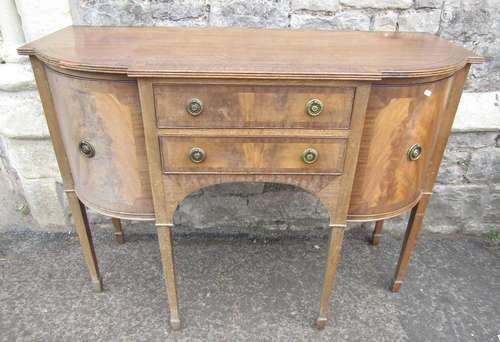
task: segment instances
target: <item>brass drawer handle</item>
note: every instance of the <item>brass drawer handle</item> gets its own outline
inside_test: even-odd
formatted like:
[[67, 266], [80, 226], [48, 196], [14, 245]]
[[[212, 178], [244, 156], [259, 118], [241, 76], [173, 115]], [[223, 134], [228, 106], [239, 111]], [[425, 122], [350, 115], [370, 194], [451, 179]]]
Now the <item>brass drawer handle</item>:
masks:
[[186, 107], [187, 112], [193, 116], [197, 116], [201, 114], [203, 110], [203, 103], [200, 99], [196, 98], [193, 98], [189, 100]]
[[324, 108], [324, 106], [322, 102], [318, 99], [311, 99], [306, 105], [306, 112], [309, 116], [314, 117], [318, 116], [322, 111]]
[[95, 156], [95, 150], [91, 143], [83, 139], [81, 139], [78, 146], [79, 146], [79, 150], [82, 155], [88, 158], [91, 158]]
[[206, 157], [206, 155], [205, 151], [201, 148], [197, 147], [193, 147], [190, 151], [189, 155], [189, 159], [194, 163], [200, 163], [204, 161]]
[[312, 164], [316, 162], [319, 156], [319, 154], [317, 150], [313, 148], [306, 148], [302, 154], [302, 159], [304, 163], [308, 164]]
[[407, 156], [410, 161], [414, 161], [419, 159], [421, 157], [423, 150], [422, 146], [419, 144], [415, 144], [411, 146], [407, 153]]

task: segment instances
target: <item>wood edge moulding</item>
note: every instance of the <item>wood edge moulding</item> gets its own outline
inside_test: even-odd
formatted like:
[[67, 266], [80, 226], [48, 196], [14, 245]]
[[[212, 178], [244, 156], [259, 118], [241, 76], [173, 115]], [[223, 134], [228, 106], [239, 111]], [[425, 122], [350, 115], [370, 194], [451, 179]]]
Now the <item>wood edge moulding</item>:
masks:
[[[155, 221], [155, 217], [153, 212], [140, 214], [108, 210], [104, 209], [81, 197], [75, 189], [75, 192], [82, 202], [89, 208], [103, 215], [123, 219], [143, 221]], [[422, 193], [420, 193], [415, 200], [401, 208], [393, 211], [375, 215], [348, 215], [347, 221], [348, 223], [367, 222], [390, 219], [398, 216], [407, 211], [416, 205], [422, 197]], [[300, 187], [298, 187], [303, 190], [309, 193], [311, 192]], [[230, 184], [230, 182], [226, 183], [217, 183], [220, 184]]]
[[125, 66], [112, 67], [108, 65], [98, 65], [86, 64], [50, 57], [41, 53], [34, 48], [22, 47], [17, 50], [20, 55], [28, 55], [35, 56], [43, 62], [49, 65], [64, 69], [102, 73], [124, 74], [129, 77], [140, 78], [159, 78], [163, 77], [170, 78], [195, 78], [204, 79], [208, 78], [231, 79], [274, 79], [278, 80], [282, 79], [299, 80], [311, 79], [326, 80], [352, 80], [375, 81], [382, 80], [388, 78], [416, 78], [437, 76], [449, 74], [457, 71], [469, 64], [477, 64], [485, 62], [485, 58], [478, 56], [472, 56], [465, 58], [462, 62], [442, 67], [418, 71], [394, 71], [388, 70], [375, 73], [262, 73], [264, 72], [254, 73], [250, 71], [244, 72], [200, 72], [136, 69]]
[[82, 71], [77, 70], [73, 69], [64, 69], [54, 65], [45, 64], [46, 68], [56, 73], [69, 77], [78, 79], [98, 81], [106, 81], [125, 82], [134, 83], [137, 81], [133, 78], [129, 78], [126, 74], [116, 74], [98, 72]]
[[[331, 80], [315, 79], [296, 80], [288, 79], [286, 86], [291, 86], [295, 85], [317, 87], [350, 87], [355, 88], [361, 81], [372, 82], [372, 87], [411, 86], [421, 84], [431, 83], [453, 77], [457, 70], [452, 70], [445, 74], [425, 77], [407, 78], [386, 78], [373, 83], [373, 80], [341, 80], [335, 79]], [[136, 82], [138, 79], [129, 77], [126, 73], [108, 73], [84, 71], [73, 69], [66, 69], [50, 64], [46, 64], [47, 68], [53, 71], [64, 75], [70, 77], [89, 80], [110, 80], [118, 82]], [[205, 85], [211, 84], [216, 85], [222, 84], [225, 85], [249, 85], [248, 80], [211, 78], [207, 79], [199, 79], [195, 77], [187, 78], [178, 78], [172, 77], [163, 79], [151, 78], [153, 82], [153, 88], [157, 86], [177, 84], [200, 84], [200, 80]], [[281, 79], [253, 79], [251, 85], [260, 86], [277, 86], [282, 84]], [[169, 129], [169, 127], [158, 127], [161, 128]], [[336, 128], [336, 130], [342, 130], [342, 128]], [[269, 129], [268, 126], [263, 129]]]
[[73, 190], [77, 195], [81, 202], [87, 207], [95, 211], [100, 214], [110, 217], [113, 217], [121, 219], [143, 221], [154, 221], [155, 217], [154, 212], [148, 213], [132, 213], [128, 212], [111, 210], [105, 209], [95, 204], [81, 196], [77, 190]]
[[[252, 176], [339, 176], [343, 174], [343, 172], [307, 172], [295, 172], [291, 171], [289, 172], [283, 171], [277, 172], [255, 171], [236, 171], [232, 172], [218, 171], [161, 171], [165, 175], [216, 175], [228, 175], [243, 176], [247, 175]], [[221, 184], [226, 182], [221, 182]]]
[[244, 138], [274, 138], [295, 136], [299, 136], [303, 138], [328, 139], [346, 139], [349, 135], [349, 129], [338, 129], [326, 130], [282, 128], [229, 128], [205, 128], [201, 130], [194, 128], [158, 128], [157, 132], [159, 136], [169, 137], [220, 137], [229, 138], [233, 137]]
[[[362, 82], [365, 81], [370, 82], [370, 80], [341, 80], [335, 79], [329, 80], [313, 78], [305, 79], [284, 79], [274, 78], [270, 79], [266, 78], [248, 79], [235, 79], [215, 77], [207, 78], [199, 78], [194, 74], [195, 76], [178, 78], [174, 77], [163, 78], [145, 77], [151, 79], [154, 90], [158, 87], [169, 85], [218, 85], [239, 86], [243, 85], [248, 86], [281, 86], [285, 87], [289, 86], [306, 87], [323, 87], [328, 88], [333, 87], [354, 88]], [[282, 82], [280, 81], [286, 81], [286, 84]]]
[[162, 70], [132, 69], [127, 69], [126, 74], [131, 77], [149, 77], [153, 78], [162, 77], [197, 78], [260, 79], [295, 79], [299, 80], [306, 79], [335, 80], [350, 80], [377, 81], [390, 78], [418, 78], [447, 75], [462, 69], [468, 64], [479, 64], [485, 61], [484, 57], [473, 56], [464, 59], [462, 62], [441, 67], [419, 71], [400, 71], [382, 70], [376, 73], [278, 73], [226, 72], [222, 73], [208, 72], [172, 71]]
[[393, 211], [385, 212], [380, 214], [370, 215], [355, 215], [349, 214], [347, 221], [351, 223], [362, 222], [370, 222], [375, 221], [384, 220], [396, 217], [409, 210], [415, 206], [420, 200], [424, 192], [420, 192], [416, 199], [404, 206]]

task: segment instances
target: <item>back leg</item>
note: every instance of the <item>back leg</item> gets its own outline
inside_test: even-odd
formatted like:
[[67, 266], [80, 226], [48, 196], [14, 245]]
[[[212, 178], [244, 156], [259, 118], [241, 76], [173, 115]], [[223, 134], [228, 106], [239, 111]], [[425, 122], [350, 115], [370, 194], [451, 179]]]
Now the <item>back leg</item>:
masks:
[[373, 231], [371, 240], [371, 244], [375, 246], [379, 245], [381, 234], [382, 236], [382, 232], [384, 221], [385, 220], [378, 220], [380, 221], [376, 221], [374, 230]]
[[124, 234], [121, 222], [121, 220], [117, 218], [112, 218], [112, 222], [114, 227], [115, 232], [114, 233], [116, 241], [120, 244], [123, 244], [124, 242]]

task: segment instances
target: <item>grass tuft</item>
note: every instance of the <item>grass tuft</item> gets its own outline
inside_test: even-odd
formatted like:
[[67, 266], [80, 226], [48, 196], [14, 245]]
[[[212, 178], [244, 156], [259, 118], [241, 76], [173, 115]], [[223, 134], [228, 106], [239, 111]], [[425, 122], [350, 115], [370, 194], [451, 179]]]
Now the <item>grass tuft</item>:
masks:
[[492, 241], [500, 241], [500, 230], [497, 230], [494, 229], [490, 230], [486, 235], [487, 239], [491, 240]]

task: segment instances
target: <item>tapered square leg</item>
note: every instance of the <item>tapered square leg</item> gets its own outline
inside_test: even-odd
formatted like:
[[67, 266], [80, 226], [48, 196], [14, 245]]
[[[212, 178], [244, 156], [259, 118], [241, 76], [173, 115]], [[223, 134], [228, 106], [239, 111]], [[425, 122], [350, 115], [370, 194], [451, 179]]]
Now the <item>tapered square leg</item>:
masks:
[[78, 198], [73, 190], [66, 193], [67, 194], [72, 215], [76, 229], [78, 234], [81, 247], [85, 262], [95, 289], [100, 293], [102, 290], [102, 280], [99, 271], [91, 234], [88, 221], [85, 207]]
[[114, 227], [114, 235], [117, 242], [117, 243], [122, 244], [124, 243], [124, 234], [122, 224], [120, 219], [116, 218], [112, 218], [112, 223]]
[[418, 236], [421, 230], [424, 217], [424, 214], [430, 199], [430, 194], [426, 192], [422, 197], [418, 204], [412, 209], [408, 223], [397, 267], [391, 288], [392, 292], [399, 292], [404, 280], [411, 256], [415, 247]]
[[379, 245], [382, 232], [383, 228], [384, 220], [378, 220], [380, 221], [376, 221], [374, 230], [373, 231], [371, 239], [371, 244], [375, 246]]
[[337, 266], [341, 256], [341, 249], [343, 240], [345, 225], [335, 225], [331, 227], [331, 232], [328, 253], [325, 270], [322, 292], [320, 302], [319, 315], [316, 320], [315, 324], [318, 329], [323, 329], [327, 322], [327, 315], [333, 289], [335, 283]]
[[170, 324], [173, 330], [179, 330], [181, 327], [181, 323], [179, 314], [176, 283], [175, 274], [175, 268], [173, 251], [171, 225], [157, 225], [157, 229], [159, 242], [164, 275], [168, 298], [170, 313]]
[[[164, 178], [162, 167], [161, 155], [158, 142], [158, 134], [156, 125], [155, 104], [152, 81], [148, 79], [139, 79], [138, 83], [142, 114], [150, 178], [159, 244], [164, 275], [168, 298], [170, 313], [170, 324], [173, 330], [178, 330], [182, 327], [179, 313], [175, 274], [175, 270], [172, 239], [173, 215], [178, 205], [187, 194], [173, 187], [169, 187], [164, 184]], [[169, 195], [168, 200], [165, 192], [165, 188], [169, 188]]]

